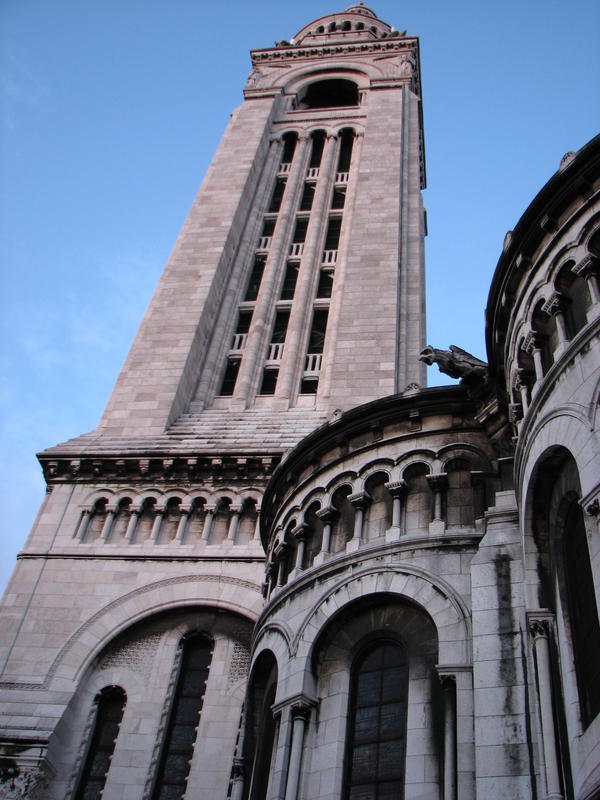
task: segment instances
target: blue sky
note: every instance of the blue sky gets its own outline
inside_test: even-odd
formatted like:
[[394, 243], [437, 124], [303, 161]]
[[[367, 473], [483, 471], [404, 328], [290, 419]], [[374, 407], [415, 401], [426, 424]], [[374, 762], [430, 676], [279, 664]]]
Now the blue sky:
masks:
[[[307, 21], [345, 6], [323, 1], [243, 3], [233, 0], [212, 4], [191, 0], [53, 0], [2, 0], [0, 7], [0, 237], [2, 335], [0, 401], [0, 588], [7, 581], [45, 492], [35, 452], [95, 427], [147, 304], [233, 108], [239, 104], [250, 67], [248, 51], [294, 35]], [[566, 150], [576, 150], [598, 132], [600, 116], [600, 4], [595, 0], [507, 0], [502, 3], [380, 0], [371, 6], [383, 20], [420, 37], [428, 186], [424, 194], [428, 215], [428, 342], [442, 348], [454, 343], [485, 359], [483, 316], [489, 284], [505, 235], [556, 168]], [[442, 382], [435, 367], [430, 370], [429, 385]]]

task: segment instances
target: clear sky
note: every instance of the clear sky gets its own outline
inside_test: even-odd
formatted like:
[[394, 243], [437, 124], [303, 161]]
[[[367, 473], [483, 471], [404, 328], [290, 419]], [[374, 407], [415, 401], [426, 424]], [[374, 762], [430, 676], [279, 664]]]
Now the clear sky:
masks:
[[[346, 7], [326, 0], [305, 2], [164, 0], [0, 0], [0, 237], [2, 325], [0, 404], [0, 588], [8, 578], [44, 495], [44, 483], [34, 452], [95, 428], [146, 306], [232, 110], [242, 101], [242, 89], [250, 70], [249, 49], [293, 36], [309, 20]], [[424, 194], [428, 215], [428, 342], [442, 348], [454, 343], [485, 359], [483, 315], [490, 281], [504, 238], [542, 185], [551, 177], [565, 151], [578, 149], [598, 132], [600, 116], [600, 3], [596, 0], [507, 0], [498, 3], [469, 0], [378, 0], [371, 7], [385, 21], [420, 37], [428, 186]], [[429, 385], [442, 382], [436, 367], [430, 370]]]

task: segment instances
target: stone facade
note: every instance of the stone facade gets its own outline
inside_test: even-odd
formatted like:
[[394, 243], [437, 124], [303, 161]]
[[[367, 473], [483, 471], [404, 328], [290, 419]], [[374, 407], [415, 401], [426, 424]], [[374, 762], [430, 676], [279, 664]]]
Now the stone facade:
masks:
[[[0, 797], [280, 800], [359, 798], [578, 798], [600, 798], [600, 592], [598, 399], [600, 395], [600, 139], [567, 157], [506, 239], [486, 309], [489, 366], [455, 347], [447, 352], [424, 346], [424, 158], [418, 40], [397, 32], [361, 4], [311, 22], [291, 41], [252, 53], [252, 73], [152, 300], [98, 429], [39, 454], [49, 490], [2, 602], [0, 640]], [[434, 362], [461, 381], [459, 386], [425, 389], [425, 363]]]

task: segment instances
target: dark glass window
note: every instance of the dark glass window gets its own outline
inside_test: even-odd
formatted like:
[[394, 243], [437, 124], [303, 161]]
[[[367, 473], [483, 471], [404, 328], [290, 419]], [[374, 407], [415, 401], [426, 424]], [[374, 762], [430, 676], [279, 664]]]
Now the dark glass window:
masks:
[[339, 188], [335, 188], [333, 194], [331, 208], [335, 210], [339, 210], [344, 208], [345, 202], [346, 193], [345, 189]]
[[316, 168], [320, 166], [325, 140], [325, 132], [319, 131], [312, 135], [312, 144], [311, 157], [309, 167]]
[[330, 218], [327, 230], [325, 245], [325, 250], [337, 250], [339, 245], [341, 226], [342, 219], [339, 216]]
[[97, 705], [96, 718], [88, 752], [75, 796], [75, 800], [99, 800], [103, 792], [121, 721], [123, 716], [126, 700], [125, 692], [119, 687], [112, 686], [104, 689], [96, 696], [95, 701]]
[[238, 321], [235, 333], [246, 333], [248, 332], [253, 313], [250, 309], [249, 311], [239, 311]]
[[263, 377], [261, 387], [259, 394], [262, 395], [273, 395], [275, 392], [278, 375], [278, 369], [265, 369], [263, 372]]
[[309, 211], [311, 210], [315, 192], [315, 187], [314, 183], [305, 183], [303, 193], [300, 204], [300, 211]]
[[228, 359], [224, 376], [219, 394], [222, 396], [232, 396], [234, 391], [236, 381], [240, 365], [240, 359]]
[[284, 146], [282, 158], [282, 163], [291, 163], [294, 153], [296, 145], [297, 139], [297, 135], [294, 133], [288, 133], [283, 136]]
[[196, 736], [212, 654], [212, 642], [202, 635], [194, 634], [184, 638], [182, 659], [165, 740], [162, 751], [159, 769], [152, 796], [153, 800], [179, 800], [185, 793]]
[[309, 339], [308, 352], [309, 353], [315, 354], [323, 352], [324, 342], [327, 324], [328, 313], [328, 309], [315, 309], [313, 317], [313, 321]]
[[319, 298], [330, 298], [332, 293], [333, 277], [332, 273], [324, 270], [321, 270], [319, 278], [319, 282], [316, 296]]
[[272, 237], [275, 227], [275, 220], [271, 219], [264, 220], [262, 232], [261, 237]]
[[284, 193], [286, 184], [286, 179], [277, 179], [274, 190], [272, 195], [270, 204], [268, 209], [269, 213], [276, 213], [279, 211]]
[[298, 270], [299, 268], [298, 263], [288, 262], [286, 266], [286, 271], [282, 288], [280, 299], [285, 300], [289, 300], [293, 299], [298, 275]]
[[300, 388], [300, 394], [316, 394], [318, 389], [318, 378], [314, 377], [308, 378], [302, 378]]
[[[357, 106], [359, 100], [357, 84], [351, 81], [342, 79], [326, 79], [310, 84], [301, 103], [302, 107], [315, 108], [321, 108], [347, 106]], [[335, 30], [335, 23], [330, 23], [330, 30]]]
[[308, 219], [304, 218], [297, 218], [294, 232], [293, 243], [302, 243], [305, 241], [308, 224]]
[[271, 338], [271, 343], [283, 343], [285, 340], [286, 334], [290, 313], [287, 309], [286, 311], [277, 311], [273, 331]]
[[385, 641], [370, 646], [354, 665], [351, 684], [350, 719], [348, 736], [346, 785], [344, 795], [345, 800], [400, 800], [404, 797], [406, 722], [408, 671], [405, 649], [395, 642]]
[[247, 301], [254, 301], [257, 297], [264, 270], [266, 260], [264, 256], [256, 256], [244, 300]]
[[346, 129], [341, 133], [341, 141], [337, 172], [348, 172], [350, 167], [354, 138], [354, 134], [352, 130]]
[[600, 711], [600, 627], [582, 509], [578, 502], [572, 502], [566, 517], [563, 544], [564, 560], [567, 588], [568, 606], [582, 721], [585, 729]]

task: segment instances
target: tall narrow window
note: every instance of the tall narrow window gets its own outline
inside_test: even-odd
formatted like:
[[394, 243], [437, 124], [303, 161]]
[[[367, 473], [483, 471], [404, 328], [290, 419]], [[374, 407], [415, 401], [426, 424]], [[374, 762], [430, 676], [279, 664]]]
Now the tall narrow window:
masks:
[[405, 649], [396, 642], [383, 641], [368, 647], [367, 652], [362, 654], [354, 665], [352, 677], [349, 733], [346, 764], [347, 770], [344, 800], [357, 800], [365, 798], [369, 800], [400, 800], [404, 797], [406, 722], [408, 671]]
[[333, 217], [329, 219], [326, 237], [325, 246], [325, 250], [338, 250], [341, 228], [342, 221], [341, 217]]
[[315, 184], [308, 182], [304, 184], [303, 193], [300, 204], [299, 211], [309, 211], [311, 210], [315, 192]]
[[95, 698], [96, 707], [96, 717], [88, 751], [75, 795], [75, 800], [99, 800], [103, 792], [126, 702], [125, 692], [120, 687], [112, 686], [103, 689]]
[[289, 300], [293, 299], [298, 275], [299, 262], [288, 262], [286, 266], [286, 271], [280, 297], [281, 300]]
[[309, 168], [318, 168], [321, 162], [325, 140], [325, 131], [317, 131], [312, 136], [312, 143], [311, 156], [309, 166]]
[[227, 360], [226, 368], [225, 371], [219, 394], [222, 396], [232, 396], [234, 391], [236, 381], [240, 365], [240, 358], [232, 358]]
[[318, 386], [318, 382], [321, 366], [328, 315], [328, 309], [315, 309], [314, 311], [305, 364], [305, 368], [302, 377], [300, 389], [300, 394], [316, 394]]
[[348, 173], [351, 161], [354, 137], [354, 132], [350, 129], [345, 129], [341, 135], [341, 140], [337, 171], [339, 173]]
[[264, 256], [256, 256], [244, 299], [246, 301], [256, 301], [264, 270], [266, 259]]
[[288, 133], [283, 136], [284, 148], [283, 147], [282, 162], [284, 164], [288, 164], [292, 162], [297, 140], [297, 134], [293, 133]]
[[281, 178], [277, 179], [268, 210], [269, 213], [278, 213], [280, 208], [286, 184], [286, 180]]
[[600, 711], [600, 628], [592, 574], [582, 509], [577, 501], [571, 504], [566, 517], [563, 538], [563, 547], [569, 618], [573, 643], [573, 654], [576, 672], [582, 724], [585, 729]]
[[152, 796], [153, 800], [173, 800], [181, 798], [185, 793], [204, 696], [212, 654], [212, 642], [201, 634], [193, 634], [184, 638], [180, 669], [165, 739], [163, 745], [158, 773]]

